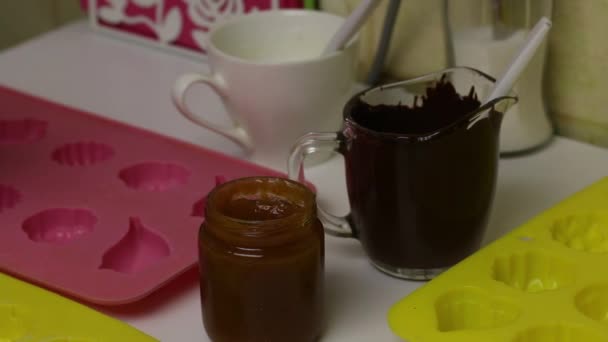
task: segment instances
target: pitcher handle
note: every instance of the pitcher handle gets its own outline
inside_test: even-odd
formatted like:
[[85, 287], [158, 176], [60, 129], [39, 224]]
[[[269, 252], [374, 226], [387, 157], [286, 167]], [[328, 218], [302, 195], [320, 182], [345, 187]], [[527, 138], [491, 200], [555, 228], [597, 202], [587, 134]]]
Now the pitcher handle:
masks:
[[[288, 164], [288, 175], [291, 180], [299, 180], [303, 172], [303, 163], [306, 157], [317, 152], [327, 152], [334, 151], [339, 153], [343, 153], [341, 148], [344, 139], [342, 135], [338, 133], [308, 133], [297, 140], [290, 153]], [[348, 215], [343, 217], [331, 214], [325, 210], [320, 206], [318, 206], [318, 215], [324, 226], [326, 233], [333, 236], [342, 237], [355, 237], [353, 230], [347, 219]]]
[[236, 120], [232, 118], [234, 123], [233, 127], [224, 127], [211, 122], [200, 115], [192, 111], [186, 104], [185, 97], [187, 90], [193, 85], [197, 83], [202, 83], [207, 85], [225, 101], [226, 96], [226, 92], [224, 83], [221, 78], [216, 75], [212, 74], [207, 75], [199, 73], [188, 73], [179, 77], [172, 89], [171, 95], [174, 103], [182, 115], [193, 122], [208, 129], [224, 136], [238, 144], [248, 152], [253, 151], [253, 145], [249, 136], [245, 129], [240, 126]]

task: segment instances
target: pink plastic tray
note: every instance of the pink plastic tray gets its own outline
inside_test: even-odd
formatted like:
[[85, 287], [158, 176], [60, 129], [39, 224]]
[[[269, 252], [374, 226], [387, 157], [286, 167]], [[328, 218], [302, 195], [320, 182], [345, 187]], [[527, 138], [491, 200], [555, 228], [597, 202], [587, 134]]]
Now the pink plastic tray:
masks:
[[197, 263], [197, 235], [204, 207], [204, 198], [216, 183], [226, 179], [256, 175], [281, 175], [270, 170], [211, 151], [0, 87], [0, 270], [82, 300], [105, 305], [118, 305], [140, 299]]

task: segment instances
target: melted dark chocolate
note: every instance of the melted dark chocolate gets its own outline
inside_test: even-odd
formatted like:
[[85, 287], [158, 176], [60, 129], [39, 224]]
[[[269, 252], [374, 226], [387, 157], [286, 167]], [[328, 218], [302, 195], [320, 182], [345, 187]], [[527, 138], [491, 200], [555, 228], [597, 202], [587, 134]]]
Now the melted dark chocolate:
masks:
[[501, 113], [493, 112], [488, 119], [481, 120], [469, 129], [464, 125], [429, 139], [402, 139], [391, 134], [380, 133], [422, 134], [439, 131], [464, 117], [481, 106], [473, 89], [465, 96], [459, 95], [450, 82], [443, 79], [435, 86], [427, 89], [425, 96], [411, 105], [370, 105], [360, 100], [346, 109], [347, 119], [342, 152], [345, 156], [346, 175], [351, 209], [350, 222], [369, 256], [376, 264], [386, 268], [394, 267], [416, 269], [441, 268], [455, 264], [479, 248], [493, 196], [497, 169], [498, 141]]
[[464, 96], [459, 95], [453, 85], [443, 77], [432, 87], [428, 87], [424, 96], [416, 97], [412, 106], [404, 105], [370, 105], [360, 100], [355, 106], [352, 117], [359, 124], [375, 131], [387, 133], [410, 134], [421, 134], [430, 133], [451, 124], [480, 107], [480, 102], [477, 97], [474, 87], [471, 87], [469, 93]]

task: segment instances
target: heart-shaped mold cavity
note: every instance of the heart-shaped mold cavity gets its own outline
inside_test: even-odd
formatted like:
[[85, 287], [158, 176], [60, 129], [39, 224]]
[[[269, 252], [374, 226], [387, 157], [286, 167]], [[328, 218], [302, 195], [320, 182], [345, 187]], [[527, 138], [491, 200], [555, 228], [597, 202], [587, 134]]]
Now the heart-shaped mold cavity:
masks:
[[170, 255], [170, 247], [164, 238], [144, 226], [139, 218], [130, 218], [130, 226], [126, 235], [103, 255], [102, 262], [100, 269], [109, 269], [117, 272], [130, 274], [139, 272], [157, 263]]
[[[203, 196], [202, 198], [193, 204], [191, 216], [204, 217], [204, 214], [206, 206], [207, 199], [207, 195]], [[215, 179], [215, 186], [217, 186], [227, 182], [227, 178], [223, 176], [216, 176]]]
[[556, 324], [544, 325], [530, 328], [517, 335], [513, 342], [606, 342], [606, 338], [601, 336], [589, 329], [578, 325], [574, 325], [559, 323], [561, 324]]
[[494, 279], [516, 289], [528, 292], [539, 292], [557, 289], [571, 283], [574, 279], [574, 270], [572, 265], [559, 258], [535, 251], [530, 252], [518, 253], [496, 258], [493, 265], [492, 275]]
[[0, 144], [10, 144], [34, 142], [41, 140], [46, 135], [47, 123], [44, 121], [33, 119], [22, 119], [18, 120], [0, 120]]
[[591, 253], [608, 253], [608, 222], [596, 215], [589, 214], [587, 215], [579, 215], [566, 217], [556, 221], [551, 228], [551, 235], [554, 240], [570, 248], [581, 251], [585, 251]]
[[520, 313], [520, 309], [514, 304], [506, 300], [494, 298], [478, 288], [465, 288], [457, 290], [451, 291], [441, 296], [437, 301], [435, 305], [435, 309], [437, 317], [438, 330], [442, 332], [496, 328], [509, 324], [519, 317]]
[[31, 240], [35, 242], [56, 243], [65, 243], [79, 238], [88, 233], [92, 232], [97, 222], [97, 218], [91, 211], [84, 209], [56, 208], [43, 211], [31, 216], [23, 222], [22, 228], [29, 238]]
[[11, 187], [0, 184], [0, 214], [5, 210], [10, 209], [16, 206], [21, 200], [21, 196], [19, 192], [15, 189]]
[[584, 289], [575, 296], [575, 305], [579, 311], [589, 318], [603, 323], [608, 325], [608, 284], [602, 284], [588, 287]]
[[14, 306], [10, 305], [0, 305], [0, 341], [11, 341], [16, 340], [20, 338], [25, 334], [26, 330], [22, 320], [19, 316], [17, 310]]
[[119, 177], [128, 187], [139, 190], [152, 191], [164, 191], [172, 189], [185, 184], [188, 180], [190, 173], [186, 168], [172, 163], [146, 162], [129, 167], [119, 172]]
[[62, 165], [73, 166], [84, 166], [96, 164], [107, 160], [113, 157], [115, 152], [112, 147], [101, 143], [91, 142], [79, 142], [75, 143], [72, 143], [61, 146], [53, 151], [52, 156], [52, 160]]

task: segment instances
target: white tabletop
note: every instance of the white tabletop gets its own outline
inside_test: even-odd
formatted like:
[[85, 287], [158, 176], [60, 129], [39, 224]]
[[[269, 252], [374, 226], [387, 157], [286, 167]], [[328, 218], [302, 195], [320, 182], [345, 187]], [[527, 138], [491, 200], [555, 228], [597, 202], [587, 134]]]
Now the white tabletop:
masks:
[[[244, 157], [238, 147], [223, 138], [193, 125], [178, 114], [169, 97], [169, 89], [178, 75], [185, 72], [208, 69], [204, 63], [100, 35], [90, 31], [85, 22], [79, 22], [34, 39], [0, 54], [0, 84], [139, 126], [239, 157]], [[496, 195], [485, 241], [489, 242], [576, 191], [606, 175], [608, 168], [608, 150], [562, 138], [556, 138], [547, 148], [527, 156], [501, 160]], [[327, 330], [321, 341], [394, 341], [385, 319], [387, 310], [395, 302], [423, 284], [394, 279], [375, 270], [367, 261], [359, 244], [355, 240], [327, 237], [326, 274], [326, 300]], [[202, 326], [196, 270], [192, 270], [141, 302], [118, 308], [97, 308], [163, 341], [209, 341]], [[342, 162], [339, 157], [307, 170], [307, 177], [318, 186], [320, 202], [336, 213], [346, 213], [347, 203]], [[217, 120], [224, 119], [222, 105], [207, 88], [200, 87], [192, 104], [217, 116]]]

